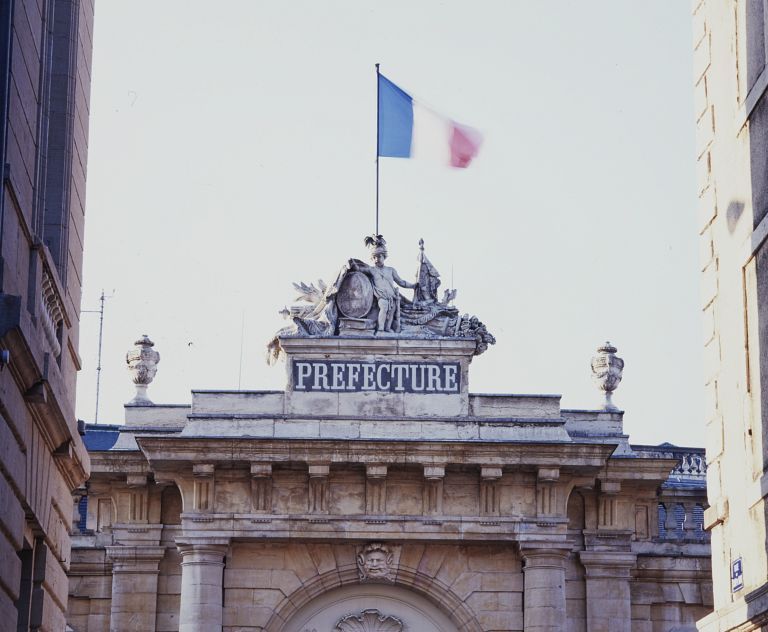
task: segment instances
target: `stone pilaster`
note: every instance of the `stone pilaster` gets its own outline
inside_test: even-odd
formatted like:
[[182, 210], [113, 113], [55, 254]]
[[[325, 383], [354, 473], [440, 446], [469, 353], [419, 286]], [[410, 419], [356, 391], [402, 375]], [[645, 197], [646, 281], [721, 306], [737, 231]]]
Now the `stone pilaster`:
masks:
[[310, 464], [308, 470], [309, 475], [308, 484], [308, 509], [309, 513], [315, 513], [328, 514], [329, 486], [329, 476], [330, 466], [327, 464]]
[[273, 483], [272, 474], [272, 465], [269, 463], [257, 463], [255, 462], [250, 464], [251, 480], [251, 488], [252, 504], [254, 512], [267, 513], [271, 512], [272, 508], [272, 487]]
[[618, 514], [617, 496], [620, 491], [621, 487], [620, 481], [600, 480], [600, 487], [601, 492], [598, 498], [598, 530], [615, 530], [617, 526]]
[[129, 546], [125, 545], [107, 546], [107, 556], [112, 562], [112, 592], [110, 622], [110, 632], [120, 632], [126, 630], [154, 630], [156, 622], [156, 611], [159, 564], [164, 556], [165, 548], [160, 546], [144, 545]]
[[374, 464], [366, 467], [366, 514], [380, 515], [386, 512], [386, 486], [387, 466]]
[[210, 463], [197, 463], [193, 465], [193, 475], [194, 479], [193, 488], [193, 511], [200, 513], [213, 511], [214, 506], [215, 492], [214, 488], [215, 480], [215, 465]]
[[500, 512], [498, 483], [502, 476], [502, 467], [486, 466], [481, 467], [480, 488], [480, 515], [499, 515]]
[[555, 515], [562, 511], [562, 498], [558, 496], [558, 492], [559, 468], [549, 468], [540, 467], [537, 474], [537, 516], [544, 517]]
[[571, 546], [558, 542], [521, 543], [520, 549], [524, 564], [524, 631], [529, 632], [562, 632], [566, 626], [565, 565]]
[[424, 477], [425, 481], [423, 491], [423, 515], [437, 516], [443, 514], [443, 484], [445, 473], [445, 466], [424, 466]]
[[587, 627], [590, 632], [631, 632], [632, 626], [630, 584], [631, 572], [636, 563], [637, 555], [625, 552], [593, 551], [582, 551], [579, 556], [586, 572], [586, 605]]
[[229, 546], [219, 541], [210, 543], [197, 543], [193, 544], [177, 543], [182, 559], [181, 565], [182, 569], [179, 632], [220, 632], [222, 628], [223, 606], [223, 595], [222, 591], [224, 559]]

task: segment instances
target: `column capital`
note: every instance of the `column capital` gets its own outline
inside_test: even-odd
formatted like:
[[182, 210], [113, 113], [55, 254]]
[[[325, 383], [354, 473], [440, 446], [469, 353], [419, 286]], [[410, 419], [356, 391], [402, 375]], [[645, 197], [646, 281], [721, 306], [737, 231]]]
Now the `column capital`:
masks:
[[631, 576], [631, 570], [635, 567], [637, 560], [637, 554], [625, 552], [607, 551], [580, 551], [579, 556], [580, 560], [585, 568], [587, 578], [604, 578], [627, 579]]
[[251, 477], [256, 478], [267, 478], [272, 476], [272, 464], [269, 462], [250, 462], [250, 471]]
[[128, 547], [135, 546], [159, 546], [162, 534], [163, 525], [156, 523], [116, 523], [112, 525], [113, 535], [115, 543]]
[[182, 557], [182, 564], [195, 561], [206, 562], [223, 562], [223, 558], [229, 550], [229, 540], [222, 538], [214, 538], [205, 541], [176, 539], [176, 545], [179, 552]]
[[572, 545], [565, 542], [559, 542], [536, 541], [532, 542], [523, 542], [519, 543], [519, 550], [524, 562], [524, 570], [534, 567], [539, 568], [564, 568], [566, 561], [572, 550]]
[[387, 475], [387, 465], [383, 464], [368, 464], [366, 467], [366, 474], [367, 478], [372, 479], [385, 479]]
[[165, 554], [165, 547], [144, 545], [135, 546], [117, 545], [105, 547], [108, 559], [112, 562], [113, 568], [113, 573], [158, 573], [159, 564]]

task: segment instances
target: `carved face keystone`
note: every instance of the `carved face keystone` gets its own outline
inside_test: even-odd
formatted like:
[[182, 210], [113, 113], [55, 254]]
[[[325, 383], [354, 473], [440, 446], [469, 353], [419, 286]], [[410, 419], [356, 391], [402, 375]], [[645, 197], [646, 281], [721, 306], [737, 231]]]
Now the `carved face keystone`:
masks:
[[386, 556], [383, 551], [379, 550], [369, 552], [365, 556], [365, 566], [369, 577], [385, 577], [388, 573], [388, 566]]
[[362, 580], [382, 580], [393, 581], [394, 561], [394, 557], [393, 553], [386, 545], [376, 544], [372, 544], [367, 546], [357, 554], [357, 562], [360, 578]]

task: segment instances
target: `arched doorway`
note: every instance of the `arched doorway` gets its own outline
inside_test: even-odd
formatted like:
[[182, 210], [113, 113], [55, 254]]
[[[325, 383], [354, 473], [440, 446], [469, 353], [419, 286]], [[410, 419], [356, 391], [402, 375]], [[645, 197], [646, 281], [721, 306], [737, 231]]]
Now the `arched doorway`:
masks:
[[351, 632], [361, 630], [373, 632], [458, 632], [456, 625], [432, 603], [417, 593], [402, 587], [377, 583], [344, 586], [324, 593], [303, 606], [291, 617], [282, 632]]

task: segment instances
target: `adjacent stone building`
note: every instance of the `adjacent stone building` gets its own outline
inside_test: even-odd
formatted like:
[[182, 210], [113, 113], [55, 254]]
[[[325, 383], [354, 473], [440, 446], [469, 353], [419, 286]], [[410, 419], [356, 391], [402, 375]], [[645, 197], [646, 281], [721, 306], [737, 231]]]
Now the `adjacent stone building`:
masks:
[[[93, 476], [76, 499], [81, 514], [73, 552], [68, 623], [77, 632], [104, 630], [322, 632], [364, 630], [426, 632], [477, 631], [689, 631], [711, 608], [709, 537], [702, 527], [705, 498], [703, 450], [630, 445], [622, 427], [623, 414], [608, 401], [600, 410], [564, 410], [556, 395], [484, 395], [469, 393], [470, 362], [495, 341], [479, 319], [458, 313], [449, 291], [440, 302], [435, 296], [440, 277], [421, 249], [413, 300], [407, 300], [392, 287], [400, 276], [382, 264], [386, 249], [374, 240], [374, 266], [350, 259], [332, 284], [295, 285], [305, 301], [284, 311], [291, 323], [270, 342], [270, 353], [285, 360], [287, 383], [284, 391], [193, 391], [191, 405], [153, 405], [145, 394], [159, 358], [146, 336], [127, 357], [139, 390], [122, 426], [90, 426], [87, 435]], [[609, 343], [593, 358], [593, 373], [608, 396], [619, 383], [623, 363]]]
[[3, 0], [0, 4], [0, 217], [0, 629], [58, 631], [65, 628], [72, 515], [72, 492], [88, 477], [89, 459], [79, 434], [74, 405], [76, 372], [80, 368], [78, 342], [92, 39], [94, 6], [90, 0]]
[[765, 243], [768, 230], [768, 72], [766, 65], [766, 4], [761, 0], [698, 0], [693, 3], [695, 112], [697, 124], [698, 223], [701, 245], [702, 304], [704, 323], [708, 483], [709, 504], [705, 522], [712, 534], [715, 613], [700, 622], [700, 629], [709, 632], [768, 628], [768, 532], [766, 527], [768, 483], [766, 472], [768, 399], [762, 395], [768, 391], [768, 294], [768, 248]]

